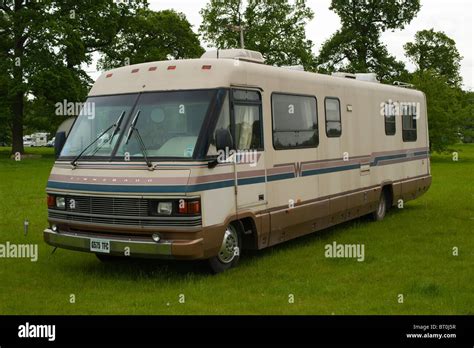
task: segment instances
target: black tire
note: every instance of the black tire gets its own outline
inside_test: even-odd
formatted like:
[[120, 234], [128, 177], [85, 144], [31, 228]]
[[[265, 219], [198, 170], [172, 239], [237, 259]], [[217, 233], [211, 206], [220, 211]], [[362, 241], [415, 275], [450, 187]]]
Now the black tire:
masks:
[[221, 273], [231, 268], [235, 267], [238, 263], [240, 256], [242, 248], [242, 232], [240, 228], [237, 224], [230, 224], [226, 229], [223, 240], [221, 248], [217, 256], [208, 259], [209, 265], [213, 273], [216, 274]]
[[381, 193], [378, 204], [376, 209], [372, 214], [372, 219], [375, 221], [382, 221], [386, 215], [387, 212], [390, 205], [389, 200], [389, 195], [387, 191], [383, 190]]

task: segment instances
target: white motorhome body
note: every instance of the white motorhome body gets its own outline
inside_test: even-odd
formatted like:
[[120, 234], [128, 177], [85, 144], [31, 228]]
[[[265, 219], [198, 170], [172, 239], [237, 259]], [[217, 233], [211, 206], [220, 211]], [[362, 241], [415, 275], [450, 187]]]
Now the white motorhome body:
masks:
[[26, 141], [28, 141], [32, 144], [29, 146], [34, 147], [39, 147], [46, 146], [48, 142], [48, 133], [44, 133], [40, 132], [41, 133], [35, 133], [27, 137]]
[[[124, 67], [104, 73], [93, 86], [88, 101], [96, 103], [96, 114], [79, 116], [53, 169], [47, 185], [50, 229], [45, 230], [44, 238], [50, 245], [99, 254], [123, 255], [126, 248], [131, 256], [188, 259], [209, 259], [215, 271], [223, 270], [235, 264], [242, 248], [262, 249], [372, 212], [380, 220], [388, 208], [400, 200], [407, 201], [424, 193], [431, 184], [426, 106], [425, 96], [419, 91], [376, 83], [281, 68], [233, 59], [201, 58], [203, 59], [156, 62]], [[238, 152], [226, 161], [217, 160], [221, 144], [229, 144]], [[100, 145], [81, 155], [86, 146], [113, 124], [105, 139], [101, 136]]]

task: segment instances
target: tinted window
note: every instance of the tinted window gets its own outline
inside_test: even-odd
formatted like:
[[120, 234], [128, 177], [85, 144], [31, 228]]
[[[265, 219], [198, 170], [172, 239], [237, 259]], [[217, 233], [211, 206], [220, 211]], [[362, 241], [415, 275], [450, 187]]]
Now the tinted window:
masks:
[[396, 134], [396, 119], [395, 117], [396, 113], [393, 107], [393, 103], [388, 102], [386, 103], [385, 104], [384, 111], [385, 129], [385, 133], [387, 136], [391, 136]]
[[417, 141], [417, 109], [416, 105], [408, 104], [404, 104], [401, 106], [402, 112], [402, 133], [403, 141], [406, 142]]
[[338, 137], [341, 135], [342, 131], [340, 104], [339, 100], [335, 98], [325, 98], [326, 128], [326, 133], [328, 137]]
[[273, 131], [273, 142], [274, 148], [278, 150], [285, 149], [312, 147], [317, 147], [319, 143], [319, 137], [317, 123], [317, 114], [316, 99], [313, 97], [278, 94], [273, 94], [272, 99]]

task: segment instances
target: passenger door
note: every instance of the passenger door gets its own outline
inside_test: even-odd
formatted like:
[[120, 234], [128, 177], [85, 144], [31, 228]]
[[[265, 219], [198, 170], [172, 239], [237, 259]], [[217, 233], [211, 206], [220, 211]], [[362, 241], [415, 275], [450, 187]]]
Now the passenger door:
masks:
[[238, 212], [261, 206], [267, 205], [266, 188], [265, 163], [265, 155], [263, 149], [263, 130], [262, 107], [262, 97], [260, 91], [255, 89], [231, 89], [231, 107], [232, 135], [236, 152], [234, 156], [234, 163], [237, 195], [236, 202]]

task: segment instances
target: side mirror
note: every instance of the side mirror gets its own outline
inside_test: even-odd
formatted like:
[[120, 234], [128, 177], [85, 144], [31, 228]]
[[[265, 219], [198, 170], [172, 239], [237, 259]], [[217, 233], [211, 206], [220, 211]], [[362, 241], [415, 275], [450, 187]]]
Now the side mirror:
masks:
[[66, 140], [66, 132], [57, 132], [55, 136], [55, 141], [54, 145], [55, 151], [55, 157], [58, 158], [62, 150]]
[[[227, 157], [227, 155], [233, 148], [233, 141], [232, 136], [229, 130], [227, 129], [222, 129], [222, 128], [216, 130], [215, 138], [216, 144], [216, 149], [218, 153], [224, 153]], [[210, 169], [214, 168], [218, 165], [219, 161], [218, 163], [219, 154], [218, 157], [208, 163], [208, 168]]]
[[232, 136], [229, 130], [227, 129], [221, 129], [223, 128], [216, 130], [216, 150], [219, 152], [224, 151], [224, 152], [232, 150], [234, 146]]

